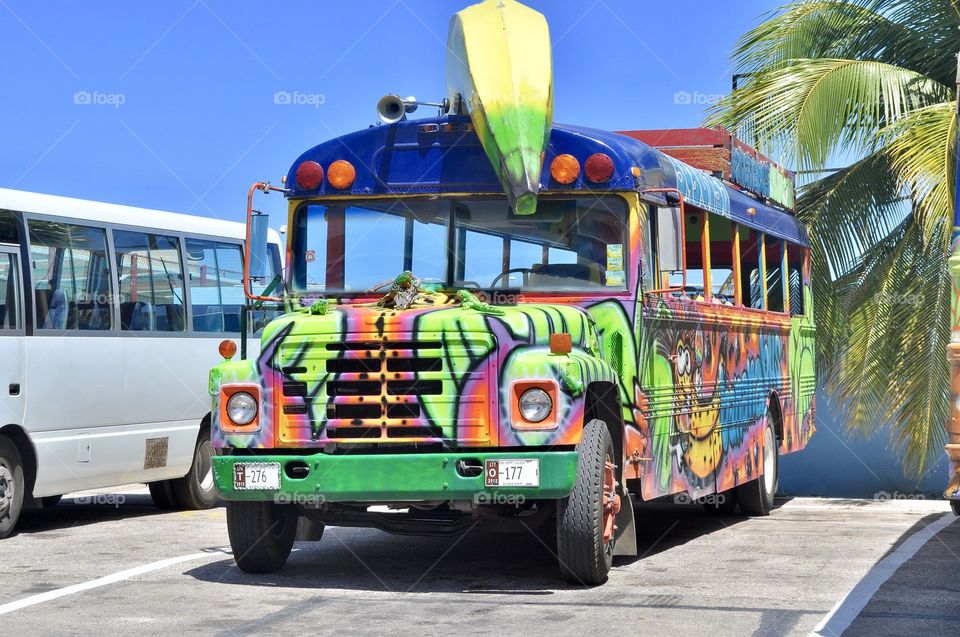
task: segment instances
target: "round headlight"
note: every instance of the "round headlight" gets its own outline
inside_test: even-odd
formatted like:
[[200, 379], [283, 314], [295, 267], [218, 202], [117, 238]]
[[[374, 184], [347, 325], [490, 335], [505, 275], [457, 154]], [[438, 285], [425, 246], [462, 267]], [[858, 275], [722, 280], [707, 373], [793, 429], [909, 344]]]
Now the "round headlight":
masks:
[[537, 388], [532, 388], [524, 392], [521, 396], [519, 402], [519, 408], [521, 413], [525, 420], [532, 423], [539, 423], [546, 419], [551, 413], [553, 406], [551, 398], [544, 390]]
[[234, 424], [241, 425], [246, 425], [252, 422], [256, 418], [257, 412], [257, 401], [252, 395], [246, 392], [237, 392], [230, 397], [227, 403], [226, 411], [229, 418]]

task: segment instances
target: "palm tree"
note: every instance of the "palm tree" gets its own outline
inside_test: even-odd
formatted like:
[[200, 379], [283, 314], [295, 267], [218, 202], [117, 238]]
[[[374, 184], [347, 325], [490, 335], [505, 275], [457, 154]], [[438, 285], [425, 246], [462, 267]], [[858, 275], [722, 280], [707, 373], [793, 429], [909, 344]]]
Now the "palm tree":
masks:
[[951, 327], [951, 283], [947, 269], [951, 236], [957, 129], [954, 83], [960, 40], [960, 0], [800, 0], [771, 13], [764, 22], [741, 38], [734, 51], [734, 62], [747, 81], [715, 107], [708, 123], [739, 131], [762, 150], [806, 171], [823, 171], [832, 161], [847, 160], [848, 166], [801, 188], [797, 213], [812, 231], [820, 369], [831, 404], [836, 406], [852, 430], [869, 434], [890, 425], [892, 441], [903, 455], [908, 472], [918, 476], [941, 454], [946, 438], [944, 425], [949, 411], [949, 369], [945, 355]]

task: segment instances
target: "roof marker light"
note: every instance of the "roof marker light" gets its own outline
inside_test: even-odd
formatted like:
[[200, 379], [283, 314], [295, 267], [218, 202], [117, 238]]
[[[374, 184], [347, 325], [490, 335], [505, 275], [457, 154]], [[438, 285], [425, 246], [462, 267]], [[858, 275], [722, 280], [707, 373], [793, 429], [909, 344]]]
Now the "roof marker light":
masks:
[[303, 161], [297, 168], [295, 175], [295, 179], [298, 186], [304, 190], [314, 190], [322, 184], [324, 173], [323, 169], [320, 164], [314, 161]]
[[612, 178], [614, 171], [614, 165], [612, 160], [608, 155], [601, 153], [597, 153], [590, 156], [585, 162], [584, 171], [588, 180], [594, 183], [606, 183]]
[[572, 184], [576, 180], [580, 173], [580, 163], [576, 158], [569, 154], [562, 154], [555, 157], [552, 162], [550, 170], [552, 178], [557, 182], [564, 185]]
[[328, 167], [327, 174], [328, 181], [331, 186], [336, 189], [343, 190], [350, 188], [354, 183], [356, 175], [356, 171], [354, 167], [350, 162], [343, 160], [336, 160]]

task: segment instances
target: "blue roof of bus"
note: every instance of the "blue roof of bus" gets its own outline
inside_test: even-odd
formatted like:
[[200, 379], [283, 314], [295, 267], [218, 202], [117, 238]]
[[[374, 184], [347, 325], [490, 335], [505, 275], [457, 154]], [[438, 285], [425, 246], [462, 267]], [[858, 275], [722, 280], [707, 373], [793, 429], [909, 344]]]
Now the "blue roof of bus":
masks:
[[[288, 197], [403, 195], [420, 194], [501, 194], [502, 188], [467, 116], [445, 116], [370, 127], [323, 143], [302, 154], [292, 166], [287, 177]], [[590, 155], [600, 152], [610, 156], [614, 164], [614, 176], [605, 184], [593, 184], [580, 175], [574, 183], [564, 186], [552, 180], [549, 169], [543, 170], [540, 187], [542, 193], [571, 193], [645, 190], [659, 188], [676, 188], [682, 192], [687, 203], [731, 219], [741, 224], [802, 245], [808, 245], [807, 232], [791, 213], [764, 203], [699, 170], [693, 168], [654, 149], [640, 141], [617, 133], [581, 127], [554, 124], [545, 155], [546, 168], [558, 154], [571, 154], [583, 164]], [[316, 161], [326, 170], [334, 160], [350, 161], [356, 170], [356, 178], [350, 190], [336, 190], [325, 180], [316, 190], [304, 190], [296, 183], [295, 170], [304, 161]], [[640, 168], [640, 177], [633, 177], [633, 167]]]

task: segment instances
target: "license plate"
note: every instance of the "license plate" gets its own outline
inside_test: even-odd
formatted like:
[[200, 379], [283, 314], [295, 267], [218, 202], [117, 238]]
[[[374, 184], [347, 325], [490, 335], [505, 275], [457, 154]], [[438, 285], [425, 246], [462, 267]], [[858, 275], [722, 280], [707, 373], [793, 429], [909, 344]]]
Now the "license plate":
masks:
[[234, 487], [238, 490], [278, 490], [280, 486], [280, 463], [254, 463], [238, 463], [234, 465]]
[[486, 460], [485, 467], [485, 487], [539, 487], [539, 459], [500, 459], [498, 460]]

